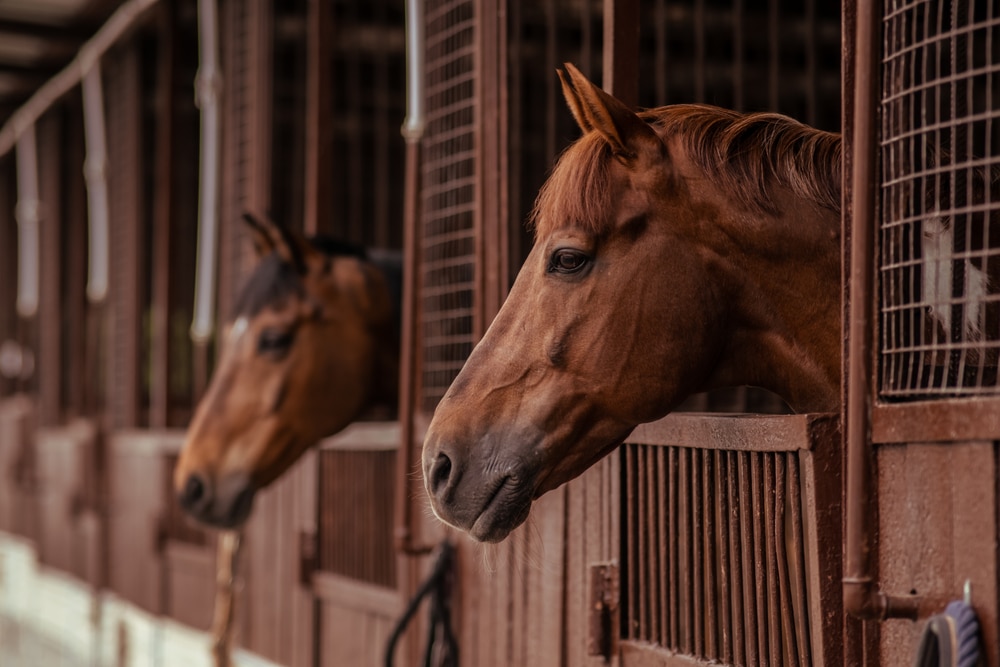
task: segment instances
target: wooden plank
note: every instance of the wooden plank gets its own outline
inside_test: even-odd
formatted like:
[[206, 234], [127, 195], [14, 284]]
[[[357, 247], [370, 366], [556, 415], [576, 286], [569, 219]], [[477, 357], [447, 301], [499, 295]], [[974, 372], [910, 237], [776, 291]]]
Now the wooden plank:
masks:
[[[963, 584], [967, 579], [972, 583], [973, 601], [984, 635], [987, 664], [994, 664], [998, 658], [997, 622], [998, 616], [997, 582], [996, 445], [990, 441], [960, 443], [920, 444], [886, 446], [878, 449], [879, 544], [878, 565], [883, 589], [889, 594], [914, 592], [924, 597], [923, 614], [940, 613], [950, 600], [961, 599]], [[897, 621], [881, 624], [879, 640], [880, 664], [886, 667], [909, 665], [907, 655], [915, 651], [924, 624]]]
[[343, 608], [390, 618], [396, 618], [401, 614], [404, 606], [401, 594], [396, 590], [377, 586], [329, 572], [318, 571], [313, 574], [311, 582], [316, 596], [325, 603], [335, 604]]
[[712, 661], [700, 660], [689, 655], [672, 651], [650, 643], [630, 640], [622, 642], [620, 655], [622, 667], [704, 667], [718, 663]]
[[38, 408], [39, 423], [43, 425], [57, 425], [61, 416], [61, 370], [62, 358], [61, 333], [61, 278], [63, 267], [61, 250], [62, 214], [62, 169], [64, 156], [61, 151], [63, 138], [61, 108], [43, 115], [37, 126], [39, 198], [39, 305], [37, 313], [39, 340], [36, 357], [39, 401]]
[[879, 443], [943, 442], [1000, 438], [1000, 397], [983, 397], [977, 398], [932, 400], [895, 404], [876, 404], [872, 411], [872, 442]]
[[731, 451], [777, 452], [810, 449], [817, 437], [838, 424], [837, 416], [829, 414], [770, 415], [673, 413], [657, 421], [637, 426], [624, 441], [644, 444], [667, 445], [691, 448], [724, 449]]

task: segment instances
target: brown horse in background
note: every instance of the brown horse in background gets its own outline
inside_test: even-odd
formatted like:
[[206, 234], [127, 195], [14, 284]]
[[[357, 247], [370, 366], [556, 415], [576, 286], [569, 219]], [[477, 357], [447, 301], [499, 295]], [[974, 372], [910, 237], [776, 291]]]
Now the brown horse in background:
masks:
[[237, 301], [235, 315], [223, 330], [220, 358], [207, 391], [197, 407], [173, 477], [180, 504], [196, 519], [228, 529], [242, 523], [250, 513], [254, 494], [290, 467], [311, 445], [345, 427], [374, 405], [396, 406], [398, 376], [400, 261], [396, 255], [370, 256], [364, 249], [321, 239], [306, 240], [268, 220], [245, 215], [260, 260]]
[[744, 114], [698, 105], [664, 107], [636, 114], [567, 64], [562, 91], [584, 135], [564, 152], [538, 197], [533, 215], [536, 242], [498, 315], [437, 408], [424, 443], [423, 468], [426, 489], [437, 517], [483, 541], [500, 541], [527, 518], [532, 500], [572, 479], [617, 447], [636, 425], [663, 417], [691, 393], [722, 386], [758, 385], [778, 393], [796, 411], [831, 411], [839, 408], [841, 362], [840, 239], [841, 139], [775, 114]]

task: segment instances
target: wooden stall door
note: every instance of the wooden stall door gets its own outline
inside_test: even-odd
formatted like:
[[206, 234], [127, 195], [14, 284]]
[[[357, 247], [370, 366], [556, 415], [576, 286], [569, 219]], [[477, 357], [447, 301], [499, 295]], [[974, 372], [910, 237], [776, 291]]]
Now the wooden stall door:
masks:
[[[725, 664], [842, 665], [843, 621], [841, 590], [840, 436], [837, 419], [828, 415], [765, 416], [720, 416], [677, 414], [636, 429], [622, 450], [622, 508], [619, 658], [623, 667]], [[606, 642], [592, 642], [592, 648], [608, 650]]]
[[38, 550], [42, 563], [72, 574], [81, 580], [99, 587], [103, 582], [102, 560], [104, 553], [101, 499], [100, 436], [98, 426], [91, 420], [79, 419], [66, 426], [41, 428], [38, 432], [35, 441], [35, 463], [39, 492], [38, 496], [39, 520]]
[[30, 540], [36, 540], [39, 527], [37, 498], [36, 493], [37, 487], [34, 463], [35, 405], [33, 400], [24, 395], [18, 395], [0, 401], [0, 530], [21, 536]]
[[207, 533], [189, 523], [174, 500], [170, 479], [174, 461], [183, 441], [183, 433], [178, 431], [125, 431], [114, 434], [108, 444], [108, 521], [110, 562], [114, 565], [109, 571], [109, 587], [121, 597], [152, 613], [165, 615], [198, 629], [207, 630], [210, 624], [214, 598], [215, 575], [214, 542]]
[[397, 561], [393, 538], [396, 455], [400, 440], [400, 430], [397, 422], [357, 423], [322, 443], [316, 455], [317, 471], [315, 541], [306, 535], [301, 538], [312, 560], [305, 569], [316, 600], [318, 639], [318, 665], [383, 665], [386, 643], [404, 605], [398, 586]]

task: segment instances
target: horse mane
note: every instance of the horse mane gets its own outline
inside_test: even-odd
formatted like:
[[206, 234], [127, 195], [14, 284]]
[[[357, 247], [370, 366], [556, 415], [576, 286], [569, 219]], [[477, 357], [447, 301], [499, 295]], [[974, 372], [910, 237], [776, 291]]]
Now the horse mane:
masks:
[[[253, 318], [266, 307], [277, 303], [290, 296], [301, 296], [304, 292], [302, 281], [295, 267], [280, 258], [277, 253], [272, 252], [261, 259], [256, 268], [249, 277], [235, 303], [233, 319], [243, 316]], [[323, 236], [315, 236], [307, 239], [308, 243], [317, 250], [330, 257], [345, 256], [368, 260], [367, 250], [362, 246]]]
[[[815, 129], [782, 115], [773, 113], [741, 113], [708, 105], [686, 104], [667, 106], [643, 111], [638, 115], [653, 127], [664, 140], [677, 136], [693, 162], [723, 189], [729, 192], [750, 211], [772, 214], [778, 211], [771, 192], [775, 185], [782, 186], [822, 207], [839, 213], [841, 206], [841, 135]], [[560, 221], [550, 221], [551, 225], [567, 222], [584, 226], [596, 232], [606, 229], [609, 221], [594, 218], [594, 211], [610, 211], [612, 202], [608, 166], [612, 157], [611, 148], [598, 132], [589, 132], [569, 146], [557, 162], [549, 178], [540, 191], [528, 222], [539, 234], [546, 230], [538, 229], [542, 211], [560, 211]]]

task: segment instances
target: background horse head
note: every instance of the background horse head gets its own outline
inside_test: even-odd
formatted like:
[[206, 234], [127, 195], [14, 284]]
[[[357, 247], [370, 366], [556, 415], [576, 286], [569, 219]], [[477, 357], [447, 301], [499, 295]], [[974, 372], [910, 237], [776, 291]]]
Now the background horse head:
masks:
[[345, 427], [371, 405], [380, 401], [395, 404], [397, 383], [399, 262], [388, 259], [377, 266], [362, 249], [315, 239], [308, 242], [274, 223], [248, 215], [244, 217], [251, 227], [260, 260], [237, 301], [234, 318], [224, 327], [219, 360], [207, 391], [197, 407], [174, 474], [175, 488], [182, 506], [198, 520], [224, 527], [238, 526], [249, 515], [254, 493], [280, 475], [310, 446]]
[[535, 243], [498, 315], [439, 404], [426, 437], [422, 462], [426, 489], [437, 517], [483, 541], [499, 541], [526, 518], [533, 499], [573, 478], [618, 446], [636, 425], [662, 417], [692, 393], [715, 387], [748, 384], [770, 388], [798, 411], [835, 410], [839, 405], [840, 347], [840, 138], [774, 114], [745, 115], [705, 106], [666, 107], [636, 114], [567, 64], [562, 91], [584, 135], [564, 152], [539, 194], [534, 211]]

